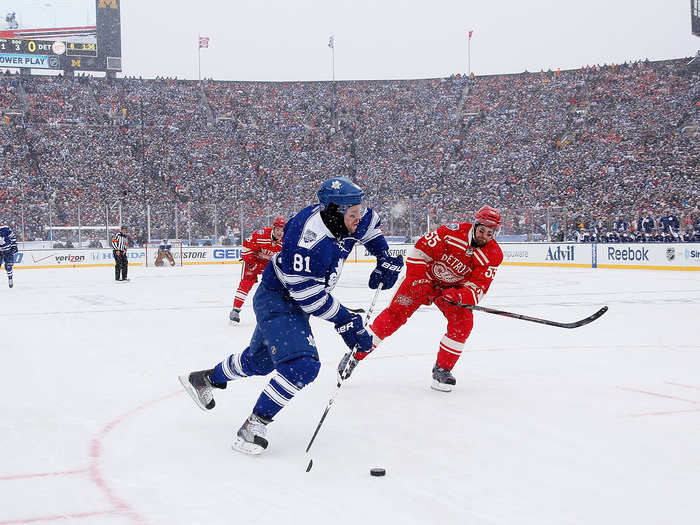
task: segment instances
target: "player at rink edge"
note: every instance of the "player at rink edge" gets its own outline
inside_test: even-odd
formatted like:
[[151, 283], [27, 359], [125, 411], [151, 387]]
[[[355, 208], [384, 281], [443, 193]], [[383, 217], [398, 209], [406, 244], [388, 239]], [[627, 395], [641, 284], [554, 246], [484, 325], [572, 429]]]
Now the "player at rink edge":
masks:
[[401, 327], [421, 305], [435, 304], [447, 319], [447, 329], [440, 342], [436, 362], [432, 371], [432, 389], [448, 392], [457, 384], [451, 372], [459, 358], [473, 326], [473, 311], [450, 303], [477, 305], [488, 290], [503, 259], [503, 253], [494, 236], [501, 223], [501, 215], [497, 210], [484, 205], [475, 215], [474, 222], [455, 223], [440, 226], [437, 230], [427, 233], [418, 240], [407, 256], [405, 278], [399, 286], [389, 306], [379, 314], [367, 329], [373, 338], [373, 344], [369, 351], [360, 350], [350, 351], [344, 355], [338, 367], [338, 372], [341, 380], [347, 379], [357, 365], [385, 339]]
[[361, 316], [342, 305], [331, 294], [339, 278], [346, 259], [358, 241], [377, 258], [377, 265], [369, 279], [369, 288], [392, 288], [403, 266], [403, 258], [390, 256], [387, 243], [380, 228], [380, 217], [370, 208], [362, 210], [363, 191], [355, 184], [345, 177], [334, 177], [324, 182], [318, 191], [318, 204], [306, 207], [287, 221], [281, 252], [273, 256], [264, 271], [261, 282], [252, 300], [257, 322], [249, 346], [240, 353], [231, 355], [211, 369], [193, 372], [178, 378], [197, 405], [205, 411], [214, 408], [213, 388], [226, 388], [229, 381], [251, 376], [274, 374], [259, 396], [250, 415], [238, 431], [232, 446], [236, 450], [250, 454], [260, 454], [267, 446], [267, 426], [284, 406], [302, 389], [317, 377], [320, 367], [319, 356], [309, 322], [311, 315], [330, 321], [349, 348], [369, 352], [373, 340], [364, 327]]
[[240, 322], [240, 312], [249, 292], [258, 280], [259, 275], [263, 272], [272, 256], [281, 251], [286, 221], [284, 217], [279, 216], [274, 219], [272, 227], [267, 227], [256, 230], [252, 235], [243, 241], [242, 254], [243, 265], [241, 271], [241, 279], [235, 295], [232, 309], [229, 315], [230, 321]]
[[9, 226], [0, 226], [0, 269], [4, 264], [7, 275], [9, 288], [13, 288], [13, 268], [15, 255], [18, 251], [17, 247], [16, 236]]

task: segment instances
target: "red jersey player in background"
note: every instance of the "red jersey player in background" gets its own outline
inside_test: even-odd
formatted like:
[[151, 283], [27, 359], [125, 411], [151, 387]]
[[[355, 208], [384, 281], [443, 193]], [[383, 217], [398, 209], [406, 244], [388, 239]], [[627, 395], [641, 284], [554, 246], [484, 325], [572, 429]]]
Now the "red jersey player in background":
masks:
[[[474, 223], [459, 223], [444, 225], [420, 238], [409, 253], [406, 260], [406, 276], [396, 292], [389, 306], [380, 313], [368, 329], [373, 336], [374, 342], [371, 352], [381, 341], [395, 332], [422, 305], [435, 304], [447, 319], [447, 330], [440, 342], [436, 363], [432, 371], [433, 389], [449, 392], [457, 382], [451, 372], [459, 358], [473, 325], [473, 314], [471, 310], [450, 303], [476, 305], [487, 291], [503, 258], [502, 250], [493, 238], [501, 223], [500, 213], [494, 208], [484, 206], [476, 213]], [[347, 379], [358, 362], [370, 352], [350, 352], [346, 353], [338, 368], [341, 379]]]
[[273, 255], [281, 251], [286, 219], [278, 216], [274, 219], [273, 226], [260, 229], [254, 232], [251, 237], [244, 240], [242, 248], [242, 258], [244, 262], [241, 280], [235, 295], [233, 306], [229, 316], [231, 321], [240, 322], [240, 310], [246, 299], [249, 292]]

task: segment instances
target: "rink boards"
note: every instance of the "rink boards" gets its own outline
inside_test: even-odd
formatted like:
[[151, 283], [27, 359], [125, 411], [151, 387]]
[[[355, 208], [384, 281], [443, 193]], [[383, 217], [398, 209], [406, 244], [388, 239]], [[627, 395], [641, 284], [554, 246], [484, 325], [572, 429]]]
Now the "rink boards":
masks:
[[[565, 243], [503, 243], [504, 265], [573, 267], [578, 268], [615, 268], [669, 270], [700, 270], [700, 243], [650, 244], [587, 244]], [[111, 249], [54, 249], [50, 250], [22, 250], [16, 254], [15, 265], [16, 269], [71, 268], [109, 266], [114, 264]], [[241, 247], [193, 247], [183, 246], [182, 253], [173, 253], [178, 263], [181, 256], [183, 265], [240, 264]], [[127, 252], [130, 265], [141, 266], [145, 264], [146, 253], [144, 248], [132, 248]], [[363, 246], [357, 246], [348, 258], [348, 262], [370, 262], [374, 259]], [[406, 244], [392, 244], [389, 249], [393, 255], [406, 255], [412, 245]]]

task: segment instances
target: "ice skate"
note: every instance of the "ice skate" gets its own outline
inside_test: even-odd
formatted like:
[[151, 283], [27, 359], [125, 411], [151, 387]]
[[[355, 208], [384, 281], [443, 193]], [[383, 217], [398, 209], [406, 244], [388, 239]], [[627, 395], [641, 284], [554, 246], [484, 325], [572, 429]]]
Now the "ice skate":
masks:
[[226, 389], [226, 383], [220, 384], [213, 384], [210, 379], [210, 375], [214, 369], [209, 370], [197, 371], [191, 373], [187, 376], [179, 376], [179, 380], [187, 392], [196, 404], [203, 410], [212, 410], [215, 406], [215, 402], [213, 398], [213, 388], [217, 388]]
[[8, 284], [9, 288], [13, 288], [13, 279], [14, 278], [10, 277], [8, 279]]
[[237, 432], [236, 438], [232, 445], [233, 449], [246, 454], [257, 455], [267, 448], [268, 442], [265, 437], [266, 433], [266, 425], [271, 421], [255, 414], [251, 415]]
[[240, 309], [236, 308], [232, 308], [231, 313], [230, 311], [229, 317], [230, 321], [238, 323], [240, 322]]
[[430, 388], [439, 391], [446, 392], [450, 392], [456, 384], [456, 380], [449, 370], [440, 367], [436, 364], [432, 371], [433, 383]]

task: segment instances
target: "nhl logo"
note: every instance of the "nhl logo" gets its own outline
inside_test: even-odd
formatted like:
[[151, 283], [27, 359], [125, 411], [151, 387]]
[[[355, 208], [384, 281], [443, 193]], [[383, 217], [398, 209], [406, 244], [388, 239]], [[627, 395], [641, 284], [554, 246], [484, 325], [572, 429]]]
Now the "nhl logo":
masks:
[[666, 257], [668, 261], [673, 261], [675, 258], [675, 249], [674, 247], [670, 247], [666, 249]]
[[313, 242], [317, 237], [316, 233], [314, 231], [308, 230], [304, 232], [303, 237], [303, 241], [307, 243]]

